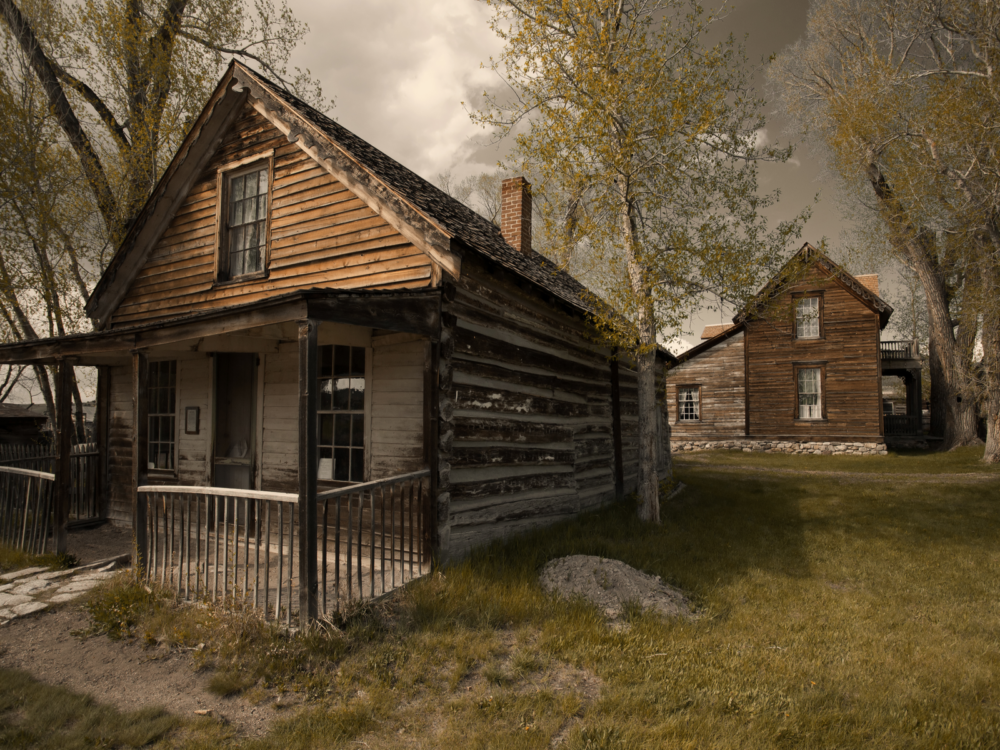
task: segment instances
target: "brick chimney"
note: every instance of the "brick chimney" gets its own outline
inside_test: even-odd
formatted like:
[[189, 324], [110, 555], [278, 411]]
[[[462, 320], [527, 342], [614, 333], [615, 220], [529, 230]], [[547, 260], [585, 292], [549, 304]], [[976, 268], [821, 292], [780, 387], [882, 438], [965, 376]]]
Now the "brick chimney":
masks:
[[515, 250], [527, 254], [531, 253], [531, 204], [530, 185], [522, 176], [503, 180], [501, 190], [501, 209], [500, 226], [503, 237]]
[[858, 282], [875, 294], [877, 297], [879, 294], [879, 281], [878, 274], [865, 274], [855, 276]]

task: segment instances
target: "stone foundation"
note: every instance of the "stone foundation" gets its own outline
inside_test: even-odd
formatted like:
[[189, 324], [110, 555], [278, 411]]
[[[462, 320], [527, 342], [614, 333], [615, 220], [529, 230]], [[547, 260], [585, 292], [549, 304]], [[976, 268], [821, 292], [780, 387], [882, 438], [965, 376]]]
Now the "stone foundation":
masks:
[[671, 450], [675, 453], [721, 449], [738, 450], [745, 452], [758, 452], [796, 454], [831, 455], [887, 455], [887, 448], [884, 442], [801, 442], [774, 440], [734, 439], [730, 440], [702, 441], [671, 441]]

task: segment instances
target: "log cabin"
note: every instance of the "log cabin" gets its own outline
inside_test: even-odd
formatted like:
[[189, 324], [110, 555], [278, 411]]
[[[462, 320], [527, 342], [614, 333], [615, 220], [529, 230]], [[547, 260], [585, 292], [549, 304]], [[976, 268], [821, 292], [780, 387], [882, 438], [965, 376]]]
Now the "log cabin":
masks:
[[[668, 372], [666, 393], [673, 451], [721, 448], [796, 453], [873, 454], [886, 452], [885, 435], [910, 435], [919, 432], [920, 360], [913, 343], [880, 341], [893, 309], [879, 295], [877, 274], [853, 276], [807, 242], [756, 297], [749, 307], [734, 318], [733, 323], [706, 327], [701, 344], [678, 356], [678, 364]], [[883, 415], [882, 375], [901, 375], [907, 385], [907, 416]]]
[[[417, 530], [420, 559], [450, 560], [505, 534], [575, 516], [631, 491], [637, 480], [635, 370], [597, 342], [585, 287], [531, 248], [531, 188], [521, 177], [504, 181], [502, 230], [260, 74], [234, 61], [221, 80], [86, 303], [95, 332], [0, 347], [0, 361], [59, 365], [59, 393], [64, 394], [73, 366], [99, 367], [97, 434], [103, 514], [114, 523], [133, 526], [149, 565], [177, 553], [159, 538], [184, 506], [197, 527], [231, 511], [237, 526], [271, 510], [252, 503], [291, 502], [300, 529], [334, 524], [323, 501], [352, 486], [382, 491], [381, 522]], [[375, 534], [394, 539], [395, 531], [374, 529], [378, 508], [372, 490], [336, 524], [356, 523], [358, 552], [375, 563]], [[416, 520], [397, 519], [391, 485], [398, 476], [418, 479]], [[316, 593], [316, 534], [302, 531], [297, 559], [307, 596]], [[198, 505], [213, 487], [226, 505]], [[194, 556], [209, 541], [176, 542]], [[668, 462], [667, 439], [662, 435], [661, 468]], [[65, 514], [54, 523], [64, 534]]]

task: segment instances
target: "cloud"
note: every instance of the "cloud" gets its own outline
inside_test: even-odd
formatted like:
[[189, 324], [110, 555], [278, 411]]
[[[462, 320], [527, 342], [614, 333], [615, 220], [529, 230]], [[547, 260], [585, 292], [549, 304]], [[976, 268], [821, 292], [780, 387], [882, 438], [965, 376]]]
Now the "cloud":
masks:
[[305, 45], [296, 50], [292, 63], [309, 70], [322, 82], [326, 96], [336, 96], [335, 117], [349, 129], [426, 178], [433, 179], [439, 172], [464, 166], [488, 138], [488, 134], [470, 121], [466, 108], [486, 89], [497, 85], [496, 77], [489, 69], [489, 57], [499, 55], [502, 45], [489, 27], [490, 10], [481, 3], [446, 0], [401, 3], [396, 0], [370, 0], [364, 3], [331, 2], [315, 3], [292, 0], [293, 11], [311, 26]]

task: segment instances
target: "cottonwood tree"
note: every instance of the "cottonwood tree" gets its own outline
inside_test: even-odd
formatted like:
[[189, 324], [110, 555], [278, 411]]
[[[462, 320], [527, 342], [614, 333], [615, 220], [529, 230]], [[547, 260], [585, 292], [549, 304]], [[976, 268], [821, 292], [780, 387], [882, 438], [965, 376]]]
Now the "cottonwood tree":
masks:
[[[58, 0], [0, 0], [0, 40], [5, 54], [0, 69], [0, 312], [8, 338], [22, 340], [87, 330], [90, 326], [82, 307], [93, 284], [207, 99], [230, 55], [243, 58], [323, 109], [328, 107], [317, 84], [301, 71], [288, 72], [287, 57], [307, 31], [284, 4], [277, 8], [270, 0], [95, 0], [69, 3]], [[44, 368], [36, 368], [35, 377], [51, 411], [51, 387]]]
[[639, 517], [658, 522], [656, 351], [660, 335], [681, 325], [692, 299], [714, 291], [740, 307], [775, 268], [792, 237], [798, 237], [802, 218], [769, 231], [760, 212], [778, 197], [758, 194], [755, 162], [761, 159], [786, 160], [791, 152], [761, 143], [760, 132], [764, 122], [741, 47], [732, 41], [708, 48], [704, 43], [706, 29], [715, 19], [693, 1], [683, 0], [487, 0], [495, 10], [492, 27], [506, 45], [493, 67], [510, 88], [501, 95], [485, 95], [486, 105], [473, 119], [495, 128], [498, 136], [515, 135], [514, 162], [519, 170], [538, 175], [545, 189], [561, 196], [550, 203], [542, 228], [553, 248], [585, 248], [602, 294], [595, 322], [607, 342], [630, 354], [638, 369]]
[[[784, 106], [809, 136], [826, 147], [833, 167], [862, 200], [866, 195], [879, 212], [896, 255], [919, 277], [926, 298], [934, 411], [945, 410], [944, 449], [976, 442], [975, 402], [984, 403], [989, 421], [986, 461], [1000, 461], [1000, 169], [1000, 94], [996, 69], [1000, 59], [1000, 8], [996, 3], [955, 0], [815, 0], [811, 10], [806, 38], [780, 56], [772, 78], [782, 92]], [[984, 353], [981, 363], [972, 361], [978, 338]]]

